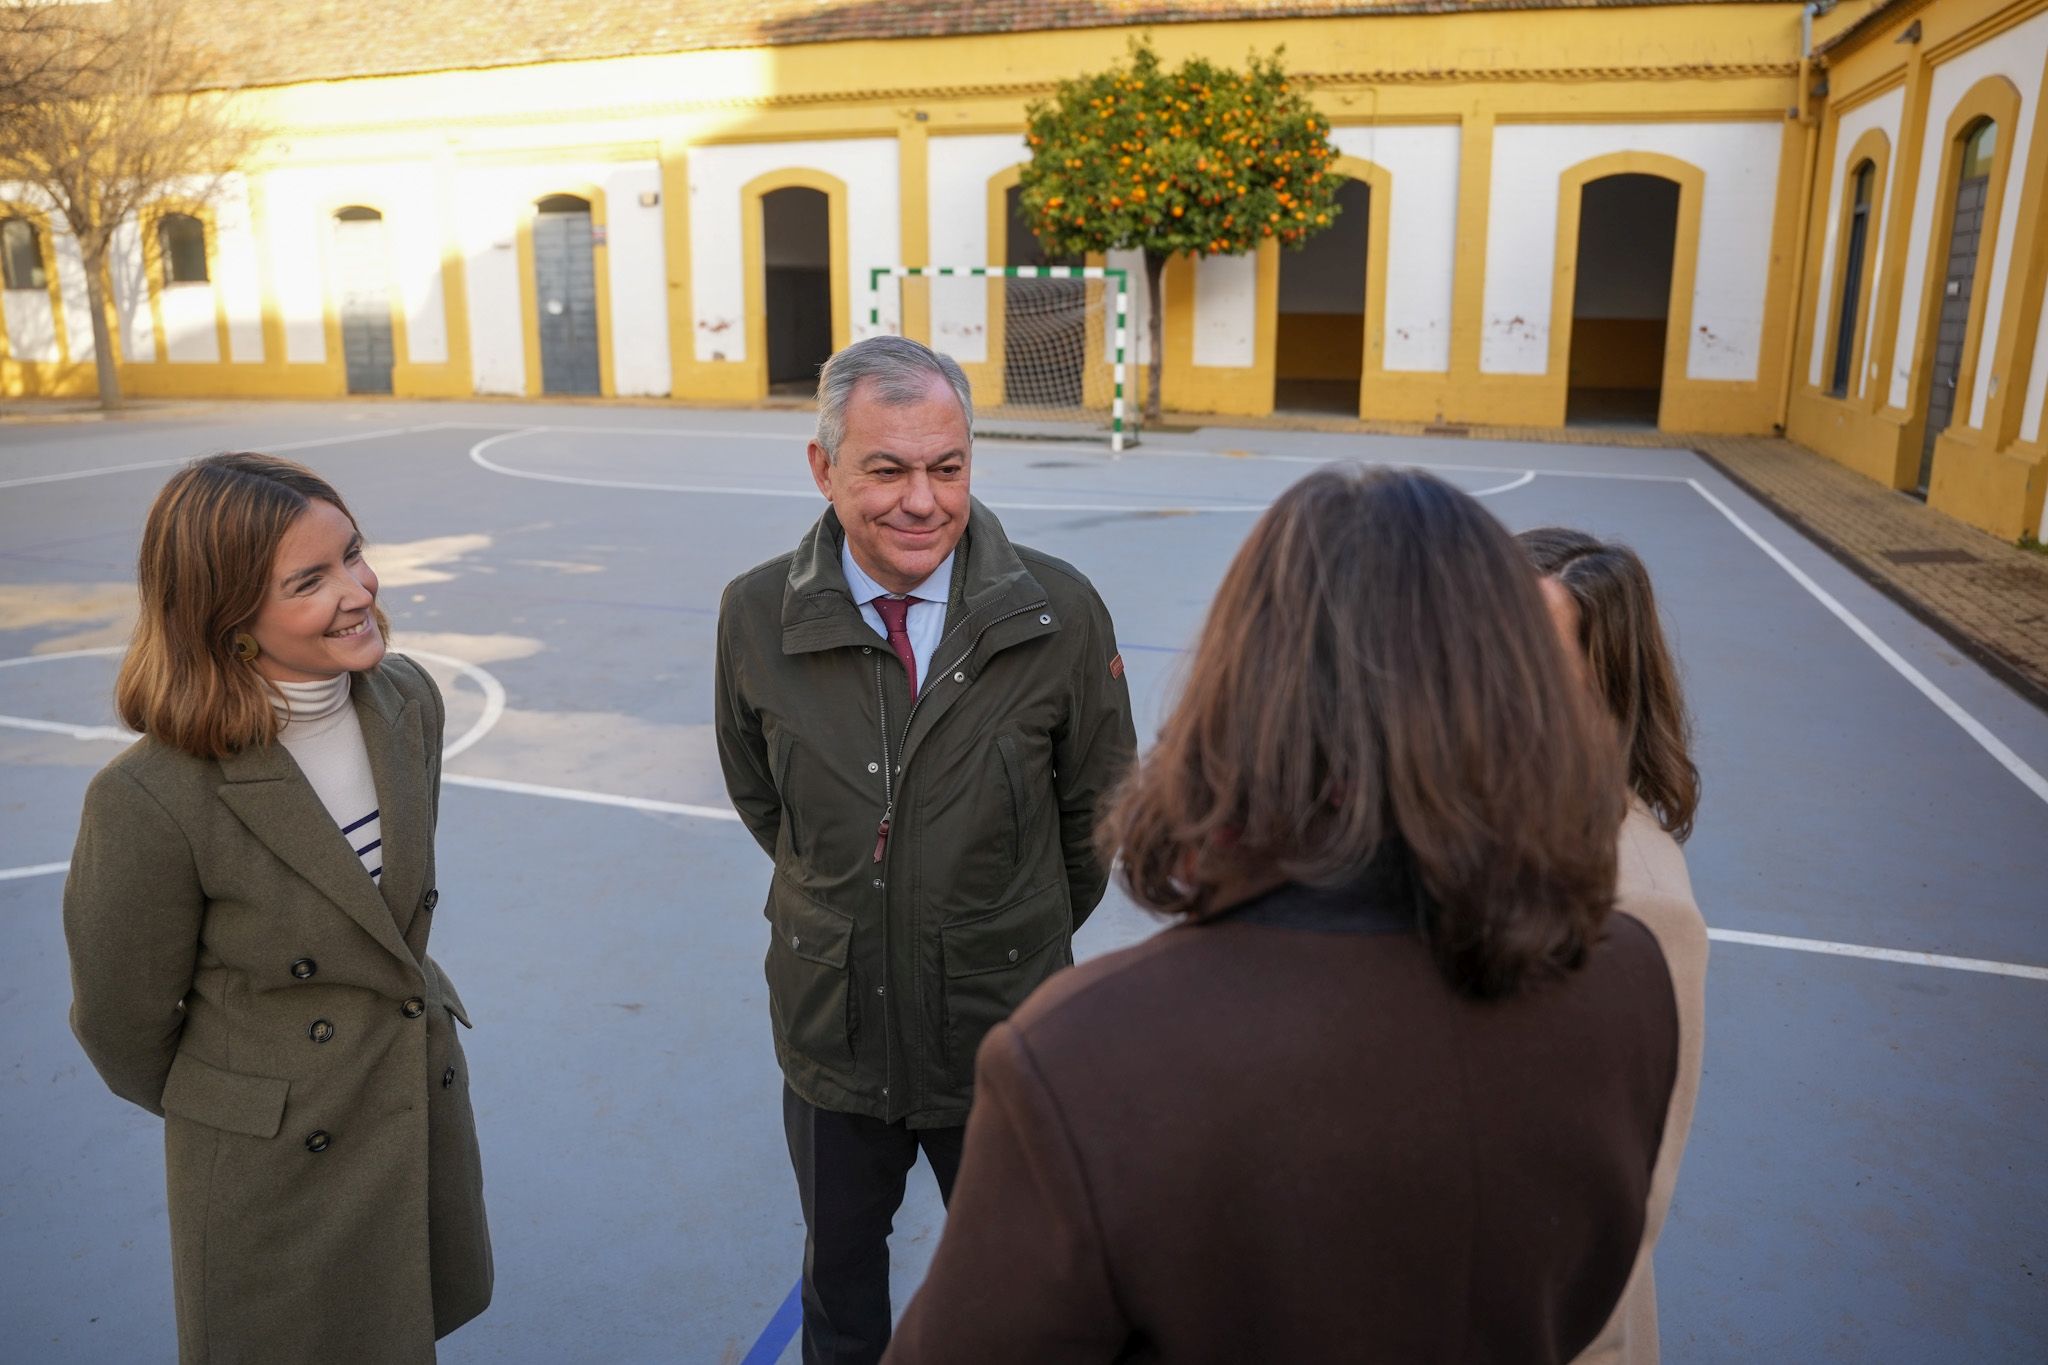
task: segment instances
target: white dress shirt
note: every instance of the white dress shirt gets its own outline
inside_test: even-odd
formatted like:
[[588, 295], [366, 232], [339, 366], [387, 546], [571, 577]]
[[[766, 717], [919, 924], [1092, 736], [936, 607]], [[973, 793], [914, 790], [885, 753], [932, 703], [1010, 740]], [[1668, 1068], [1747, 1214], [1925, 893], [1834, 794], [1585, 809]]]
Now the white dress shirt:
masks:
[[893, 594], [873, 580], [856, 562], [848, 546], [842, 541], [841, 558], [843, 573], [862, 616], [887, 646], [887, 626], [871, 602], [877, 596], [910, 596], [919, 598], [907, 612], [906, 629], [917, 664], [920, 689], [929, 677], [935, 653], [943, 637], [950, 582], [957, 550], [949, 554], [929, 577], [908, 594]]

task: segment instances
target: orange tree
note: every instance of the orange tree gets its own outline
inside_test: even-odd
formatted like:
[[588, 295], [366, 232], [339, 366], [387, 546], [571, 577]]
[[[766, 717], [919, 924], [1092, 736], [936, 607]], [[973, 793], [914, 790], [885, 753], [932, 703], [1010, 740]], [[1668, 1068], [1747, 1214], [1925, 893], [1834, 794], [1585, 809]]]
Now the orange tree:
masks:
[[1250, 251], [1268, 238], [1294, 249], [1337, 217], [1330, 125], [1288, 84], [1278, 49], [1270, 57], [1251, 56], [1244, 70], [1228, 70], [1196, 57], [1171, 72], [1163, 67], [1148, 41], [1133, 41], [1128, 64], [1068, 81], [1027, 110], [1027, 139], [1033, 155], [1020, 178], [1021, 207], [1048, 256], [1077, 256], [1114, 250], [1143, 251], [1151, 349], [1146, 416], [1156, 420], [1161, 402], [1161, 277], [1174, 254], [1233, 255]]

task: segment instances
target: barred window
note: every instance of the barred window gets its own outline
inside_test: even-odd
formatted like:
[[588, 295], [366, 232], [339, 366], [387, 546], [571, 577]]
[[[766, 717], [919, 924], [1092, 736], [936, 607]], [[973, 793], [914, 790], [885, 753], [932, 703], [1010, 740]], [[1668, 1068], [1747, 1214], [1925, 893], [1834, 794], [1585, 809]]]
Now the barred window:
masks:
[[43, 290], [47, 288], [47, 277], [41, 253], [39, 236], [35, 224], [23, 218], [11, 217], [0, 220], [0, 275], [4, 275], [4, 287], [8, 289]]
[[165, 284], [202, 283], [209, 281], [204, 224], [192, 215], [174, 213], [165, 215], [157, 224]]

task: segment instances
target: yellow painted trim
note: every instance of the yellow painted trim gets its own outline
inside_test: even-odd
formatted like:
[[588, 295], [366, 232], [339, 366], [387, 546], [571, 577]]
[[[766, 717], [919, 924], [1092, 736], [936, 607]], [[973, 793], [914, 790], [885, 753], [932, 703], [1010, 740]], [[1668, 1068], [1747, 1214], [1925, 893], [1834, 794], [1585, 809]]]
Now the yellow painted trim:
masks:
[[262, 342], [262, 363], [267, 367], [281, 368], [287, 364], [287, 357], [283, 313], [277, 290], [277, 277], [272, 244], [268, 183], [264, 177], [252, 176], [248, 182], [250, 220], [256, 258], [259, 294], [259, 324]]
[[1860, 136], [1842, 165], [1841, 203], [1836, 214], [1837, 248], [1820, 337], [1823, 376], [1817, 390], [1832, 397], [1833, 360], [1838, 344], [1842, 297], [1846, 282], [1847, 254], [1854, 209], [1853, 192], [1857, 170], [1867, 161], [1873, 168], [1872, 184], [1863, 267], [1852, 325], [1855, 329], [1846, 392], [1838, 401], [1859, 402], [1875, 388], [1867, 383], [1865, 348], [1869, 307], [1874, 289], [1878, 263], [1874, 248], [1881, 239], [1881, 218], [1891, 155], [1890, 141], [1881, 128], [1870, 128]]
[[[1452, 325], [1450, 344], [1450, 378], [1454, 391], [1474, 390], [1483, 382], [1480, 371], [1484, 316], [1484, 296], [1490, 208], [1495, 119], [1491, 110], [1483, 104], [1468, 108], [1461, 118], [1460, 169], [1453, 278]], [[1439, 420], [1450, 414], [1438, 413]]]
[[75, 367], [65, 313], [54, 238], [47, 214], [23, 201], [0, 199], [0, 219], [17, 217], [29, 222], [36, 234], [39, 258], [46, 277], [45, 287], [52, 318], [52, 336], [58, 353], [55, 360], [14, 359], [7, 331], [4, 309], [0, 309], [0, 396], [18, 397], [69, 392]]
[[677, 140], [664, 140], [660, 155], [664, 256], [666, 273], [666, 311], [671, 373], [670, 392], [672, 397], [699, 396], [691, 267], [690, 202], [687, 144]]
[[531, 196], [517, 222], [516, 244], [524, 354], [524, 394], [529, 397], [544, 397], [539, 322], [538, 288], [532, 234], [540, 200], [557, 195], [570, 195], [585, 200], [590, 206], [600, 374], [600, 397], [616, 397], [613, 350], [609, 268], [608, 220], [605, 190], [593, 182], [584, 182], [551, 188]]
[[139, 218], [156, 351], [155, 364], [206, 364], [210, 362], [174, 362], [170, 359], [162, 309], [162, 291], [167, 285], [159, 235], [162, 218], [176, 214], [191, 216], [202, 224], [205, 256], [216, 322], [217, 359], [214, 363], [225, 366], [234, 363], [225, 295], [219, 278], [220, 260], [217, 221], [213, 206], [193, 200], [168, 197], [152, 202]]
[[[929, 266], [929, 170], [928, 123], [913, 116], [906, 117], [898, 129], [899, 184], [899, 224], [902, 265], [914, 267]], [[926, 279], [899, 279], [901, 290], [899, 297], [901, 335], [931, 344], [931, 285]]]
[[[1977, 82], [1956, 104], [1944, 128], [1934, 190], [1935, 197], [1912, 357], [1905, 444], [1915, 457], [1906, 488], [1917, 482], [1918, 455], [1927, 425], [1938, 319], [1950, 247], [1965, 133], [1981, 119], [1991, 118], [1998, 128], [1961, 355], [1956, 380], [1956, 396], [1948, 432], [1952, 439], [1970, 430], [1970, 400], [1988, 295], [1988, 281], [1998, 242], [1998, 230], [2020, 101], [2018, 92], [2005, 77], [1993, 75]], [[1938, 444], [1929, 483], [1929, 504], [1938, 505], [1935, 489], [1943, 462]]]
[[1548, 365], [1543, 379], [1548, 387], [1549, 425], [1563, 425], [1566, 415], [1582, 192], [1593, 181], [1620, 174], [1644, 174], [1673, 181], [1680, 189], [1667, 321], [1659, 420], [1659, 430], [1701, 430], [1692, 414], [1703, 405], [1687, 401], [1685, 390], [1694, 384], [1686, 376], [1692, 327], [1692, 309], [1705, 172], [1688, 162], [1656, 153], [1621, 151], [1589, 159], [1565, 170], [1560, 177]]
[[[1365, 297], [1363, 302], [1364, 330], [1363, 363], [1360, 375], [1360, 418], [1375, 416], [1380, 412], [1372, 397], [1384, 380], [1386, 274], [1392, 239], [1390, 227], [1394, 180], [1391, 169], [1358, 157], [1339, 156], [1330, 168], [1335, 174], [1366, 183], [1369, 193]], [[1268, 362], [1268, 369], [1277, 373], [1278, 265], [1275, 278], [1274, 332], [1275, 354]]]
[[768, 391], [764, 221], [763, 198], [768, 194], [786, 188], [806, 188], [826, 193], [828, 203], [829, 266], [832, 342], [835, 353], [851, 343], [849, 256], [846, 183], [823, 171], [802, 167], [784, 167], [765, 173], [746, 183], [740, 191], [747, 358], [741, 363], [749, 374], [750, 398], [764, 397]]
[[[992, 276], [985, 281], [985, 361], [963, 365], [979, 406], [999, 407], [1006, 399], [1007, 294], [1005, 280]], [[1009, 249], [1008, 191], [1019, 184], [1025, 163], [1019, 162], [994, 173], [987, 182], [986, 195], [987, 229], [987, 261], [979, 263], [990, 266], [1007, 265]]]
[[1918, 44], [1908, 51], [1904, 101], [1899, 128], [1891, 200], [1885, 211], [1886, 222], [1874, 315], [1877, 374], [1865, 376], [1885, 428], [1892, 436], [1887, 450], [1864, 455], [1884, 471], [1879, 480], [1894, 488], [1912, 488], [1917, 481], [1919, 448], [1908, 432], [1904, 411], [1890, 406], [1889, 397], [1899, 328], [1905, 307], [1904, 284], [1911, 239], [1911, 215], [1919, 184], [1925, 130], [1931, 100], [1932, 70]]
[[467, 264], [461, 237], [455, 194], [454, 157], [444, 151], [436, 158], [436, 204], [442, 235], [441, 259], [444, 317], [448, 357], [443, 387], [430, 393], [423, 378], [419, 396], [457, 397], [474, 395], [475, 384], [467, 282]]

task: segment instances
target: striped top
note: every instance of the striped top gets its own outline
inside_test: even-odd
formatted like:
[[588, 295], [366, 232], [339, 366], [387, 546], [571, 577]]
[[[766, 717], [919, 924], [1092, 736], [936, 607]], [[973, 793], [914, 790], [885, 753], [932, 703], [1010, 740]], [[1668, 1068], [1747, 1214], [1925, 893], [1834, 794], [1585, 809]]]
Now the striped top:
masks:
[[278, 736], [374, 881], [381, 880], [383, 849], [379, 800], [356, 709], [350, 704], [352, 674], [345, 673], [324, 681], [305, 683], [281, 682], [273, 684], [283, 695], [271, 699], [284, 723]]

